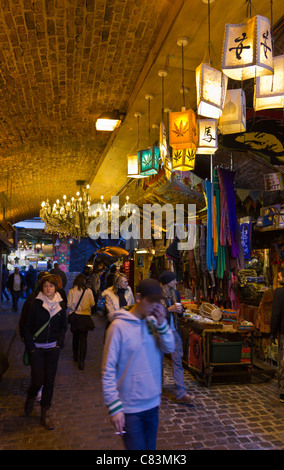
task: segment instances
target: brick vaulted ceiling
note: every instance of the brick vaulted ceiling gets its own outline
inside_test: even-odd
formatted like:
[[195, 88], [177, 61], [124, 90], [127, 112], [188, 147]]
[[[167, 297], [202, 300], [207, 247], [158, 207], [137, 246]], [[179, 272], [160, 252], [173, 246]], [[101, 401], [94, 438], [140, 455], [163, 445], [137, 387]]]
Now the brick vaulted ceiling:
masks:
[[[153, 118], [158, 121], [161, 107], [161, 89], [157, 69], [166, 67], [173, 73], [167, 84], [168, 106], [172, 106], [179, 92], [181, 63], [181, 52], [175, 42], [180, 35], [189, 37], [191, 47], [186, 50], [185, 63], [189, 85], [193, 83], [195, 69], [203, 59], [207, 45], [207, 5], [200, 0], [0, 0], [0, 218], [14, 223], [29, 217], [38, 216], [41, 202], [48, 198], [51, 202], [65, 194], [70, 197], [76, 192], [76, 180], [83, 180], [91, 184], [91, 196], [94, 201], [102, 194], [114, 194], [126, 181], [126, 155], [137, 141], [135, 112], [140, 110], [146, 123], [147, 106], [144, 93], [155, 93]], [[220, 55], [225, 22], [244, 22], [246, 12], [245, 1], [215, 0], [211, 8], [212, 21], [217, 21], [211, 27], [216, 56]], [[126, 116], [123, 126], [113, 134], [95, 131], [95, 122], [101, 112], [118, 110]], [[270, 17], [270, 0], [257, 0], [253, 13]], [[274, 0], [274, 20], [278, 21], [283, 14], [282, 0]], [[194, 107], [194, 97], [189, 93], [189, 100]], [[169, 98], [174, 86], [175, 93]], [[140, 132], [145, 132], [145, 123]]]

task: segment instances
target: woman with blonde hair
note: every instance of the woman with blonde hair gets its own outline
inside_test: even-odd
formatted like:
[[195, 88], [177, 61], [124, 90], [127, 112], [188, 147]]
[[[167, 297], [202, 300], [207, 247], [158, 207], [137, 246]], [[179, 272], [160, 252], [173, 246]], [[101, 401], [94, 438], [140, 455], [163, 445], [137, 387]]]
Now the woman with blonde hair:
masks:
[[128, 284], [128, 280], [125, 274], [121, 273], [116, 273], [114, 277], [113, 284], [111, 287], [103, 291], [102, 295], [105, 299], [105, 304], [107, 313], [107, 317], [110, 322], [114, 319], [116, 310], [117, 311], [124, 306], [128, 306], [134, 304], [134, 297], [131, 288]]
[[92, 290], [86, 286], [86, 279], [83, 273], [76, 276], [74, 280], [73, 285], [68, 294], [68, 302], [69, 314], [72, 314], [71, 322], [71, 330], [73, 334], [72, 346], [73, 350], [73, 357], [74, 361], [78, 361], [78, 368], [83, 371], [87, 350], [87, 339], [88, 331], [92, 331], [95, 327], [95, 326], [91, 317], [91, 309], [95, 304], [95, 302]]

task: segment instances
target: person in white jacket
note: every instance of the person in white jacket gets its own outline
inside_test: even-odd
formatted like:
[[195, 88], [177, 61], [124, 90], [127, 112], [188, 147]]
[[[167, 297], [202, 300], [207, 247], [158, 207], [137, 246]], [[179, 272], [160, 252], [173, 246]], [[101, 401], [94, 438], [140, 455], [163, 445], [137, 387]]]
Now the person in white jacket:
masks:
[[145, 279], [140, 283], [135, 303], [130, 307], [124, 307], [115, 313], [115, 317], [108, 329], [104, 349], [102, 367], [102, 379], [104, 402], [108, 408], [111, 422], [117, 434], [122, 436], [127, 450], [155, 450], [158, 426], [158, 416], [161, 397], [162, 377], [161, 352], [170, 353], [174, 351], [175, 345], [174, 337], [165, 318], [165, 309], [160, 302], [163, 295], [160, 284], [155, 279]]
[[102, 295], [105, 299], [105, 304], [107, 316], [109, 322], [113, 320], [116, 312], [122, 307], [127, 306], [134, 304], [134, 297], [131, 288], [128, 284], [128, 280], [124, 273], [116, 273], [114, 277], [113, 285], [102, 292]]

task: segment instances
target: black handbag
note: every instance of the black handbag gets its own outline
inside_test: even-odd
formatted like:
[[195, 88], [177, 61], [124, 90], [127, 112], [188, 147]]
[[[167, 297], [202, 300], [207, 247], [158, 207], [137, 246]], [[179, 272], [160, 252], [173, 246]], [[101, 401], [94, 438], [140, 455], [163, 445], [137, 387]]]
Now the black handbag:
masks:
[[69, 315], [68, 313], [68, 317], [67, 320], [70, 325], [74, 319], [76, 312], [77, 309], [85, 292], [85, 290], [83, 290], [83, 293], [82, 293], [76, 306], [74, 311], [72, 311]]

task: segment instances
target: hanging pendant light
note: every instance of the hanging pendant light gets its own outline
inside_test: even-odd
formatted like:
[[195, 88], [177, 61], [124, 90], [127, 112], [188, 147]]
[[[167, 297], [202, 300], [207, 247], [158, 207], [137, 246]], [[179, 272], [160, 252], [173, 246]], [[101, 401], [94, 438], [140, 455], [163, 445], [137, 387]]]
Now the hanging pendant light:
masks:
[[197, 141], [197, 130], [196, 115], [192, 109], [186, 109], [185, 104], [185, 94], [186, 90], [184, 86], [184, 58], [183, 49], [188, 43], [188, 38], [182, 37], [178, 39], [177, 44], [182, 47], [182, 83], [183, 105], [180, 112], [169, 112], [169, 143], [173, 150], [172, 155], [172, 167], [173, 171], [190, 171], [194, 168], [195, 162], [195, 157]]
[[159, 147], [155, 146], [151, 146], [151, 138], [150, 115], [150, 103], [153, 98], [153, 94], [148, 94], [144, 96], [148, 101], [148, 123], [149, 143], [149, 147], [145, 149], [138, 151], [138, 156], [139, 172], [141, 176], [149, 176], [157, 174], [159, 170], [160, 151]]
[[227, 91], [223, 112], [220, 118], [218, 126], [222, 134], [230, 134], [244, 132], [246, 131], [246, 100], [245, 93], [243, 89], [232, 89]]
[[255, 82], [254, 93], [254, 107], [255, 111], [266, 109], [284, 108], [284, 55], [274, 57], [273, 61], [274, 67], [274, 75], [269, 75], [261, 77], [257, 77]]
[[223, 46], [222, 65], [223, 73], [235, 80], [243, 80], [273, 74], [273, 63], [272, 44], [270, 26], [270, 20], [258, 14], [244, 23], [238, 24], [226, 24]]
[[217, 119], [221, 116], [227, 88], [228, 78], [221, 72], [211, 67], [207, 63], [202, 63], [197, 67], [196, 72], [197, 103], [197, 111], [198, 115], [215, 119]]
[[[134, 178], [142, 178], [146, 176], [141, 175], [139, 169], [139, 164], [138, 153], [137, 151], [127, 155], [127, 177]], [[142, 114], [138, 112], [134, 114], [137, 120], [137, 145], [136, 147], [138, 150], [139, 146], [139, 121]]]
[[197, 123], [198, 133], [198, 143], [197, 154], [210, 154], [215, 153], [218, 148], [217, 120], [213, 119], [198, 119]]
[[172, 168], [170, 150], [168, 145], [167, 132], [166, 127], [164, 121], [164, 115], [165, 111], [164, 104], [164, 78], [168, 75], [167, 70], [162, 69], [158, 71], [159, 78], [160, 76], [162, 80], [162, 118], [160, 123], [160, 127], [159, 144], [161, 161], [165, 171], [165, 175], [167, 179], [171, 180]]

